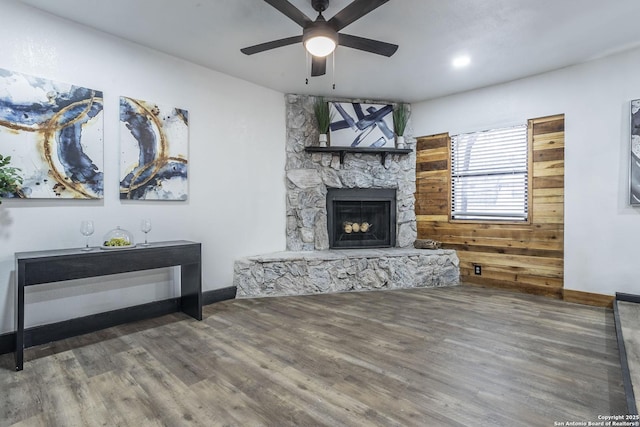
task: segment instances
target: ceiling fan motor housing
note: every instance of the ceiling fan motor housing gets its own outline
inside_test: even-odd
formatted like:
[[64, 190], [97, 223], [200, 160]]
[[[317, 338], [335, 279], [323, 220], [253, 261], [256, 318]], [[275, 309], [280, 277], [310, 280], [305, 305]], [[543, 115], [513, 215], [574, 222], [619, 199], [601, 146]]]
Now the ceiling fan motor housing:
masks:
[[324, 11], [328, 8], [329, 4], [329, 0], [312, 0], [312, 5], [313, 9], [320, 13]]
[[309, 39], [314, 37], [321, 36], [327, 37], [332, 39], [337, 45], [338, 41], [338, 34], [336, 30], [329, 24], [324, 20], [322, 21], [316, 21], [310, 25], [303, 29], [303, 43]]

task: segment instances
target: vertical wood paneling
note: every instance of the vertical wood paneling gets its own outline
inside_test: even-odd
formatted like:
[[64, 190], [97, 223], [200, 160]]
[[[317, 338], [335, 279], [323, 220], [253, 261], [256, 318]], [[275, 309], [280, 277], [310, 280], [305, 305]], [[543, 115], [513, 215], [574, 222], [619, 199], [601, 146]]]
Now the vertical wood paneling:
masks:
[[[527, 224], [517, 223], [459, 222], [450, 220], [450, 138], [448, 133], [418, 138], [417, 147], [417, 175], [416, 212], [418, 224], [418, 238], [433, 239], [443, 242], [443, 247], [457, 250], [460, 259], [461, 281], [468, 283], [508, 288], [561, 298], [563, 285], [564, 243], [564, 115], [529, 120], [530, 168], [529, 205], [530, 220]], [[482, 275], [474, 275], [474, 264], [482, 265]]]
[[416, 184], [417, 190], [416, 195], [421, 194], [421, 198], [416, 197], [416, 216], [428, 217], [431, 221], [448, 220], [448, 211], [450, 203], [450, 194], [449, 187], [450, 177], [449, 168], [450, 160], [449, 149], [450, 139], [448, 134], [442, 134], [423, 138], [419, 138], [417, 142], [416, 171]]

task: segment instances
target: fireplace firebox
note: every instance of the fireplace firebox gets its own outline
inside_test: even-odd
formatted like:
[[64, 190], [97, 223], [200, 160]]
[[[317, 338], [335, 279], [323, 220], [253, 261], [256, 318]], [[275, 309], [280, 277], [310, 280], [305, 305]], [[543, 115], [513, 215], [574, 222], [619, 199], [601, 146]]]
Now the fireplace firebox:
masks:
[[335, 249], [360, 248], [373, 248], [396, 247], [396, 189], [348, 189], [328, 188], [327, 199], [327, 220], [330, 248]]

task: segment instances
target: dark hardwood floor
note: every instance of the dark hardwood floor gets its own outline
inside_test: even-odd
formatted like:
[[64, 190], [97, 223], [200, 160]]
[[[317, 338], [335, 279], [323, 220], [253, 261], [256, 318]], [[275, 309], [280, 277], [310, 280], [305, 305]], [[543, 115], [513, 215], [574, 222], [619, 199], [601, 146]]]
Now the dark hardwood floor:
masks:
[[130, 324], [26, 350], [24, 372], [13, 372], [13, 354], [0, 356], [0, 425], [32, 426], [147, 426], [201, 425], [206, 426], [554, 426], [554, 422], [597, 421], [599, 415], [625, 414], [626, 410], [612, 311], [502, 290], [462, 286], [447, 288], [351, 293], [296, 297], [232, 300], [206, 306], [202, 323], [179, 313], [147, 321]]

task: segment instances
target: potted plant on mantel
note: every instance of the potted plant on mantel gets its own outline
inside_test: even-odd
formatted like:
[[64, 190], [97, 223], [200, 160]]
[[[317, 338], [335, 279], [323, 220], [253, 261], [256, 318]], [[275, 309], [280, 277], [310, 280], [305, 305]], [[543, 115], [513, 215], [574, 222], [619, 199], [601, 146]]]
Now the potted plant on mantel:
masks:
[[319, 144], [322, 148], [327, 146], [327, 136], [332, 118], [332, 114], [330, 112], [329, 104], [325, 101], [323, 97], [316, 97], [314, 104], [314, 111], [318, 126], [319, 136]]
[[409, 105], [404, 103], [400, 103], [396, 105], [393, 111], [393, 121], [394, 131], [396, 135], [396, 148], [406, 148], [406, 144], [404, 138], [404, 134], [410, 115]]
[[2, 202], [2, 197], [3, 195], [15, 193], [18, 189], [18, 185], [22, 183], [22, 177], [17, 174], [20, 169], [9, 166], [11, 160], [10, 156], [3, 157], [5, 156], [0, 155], [0, 205]]

